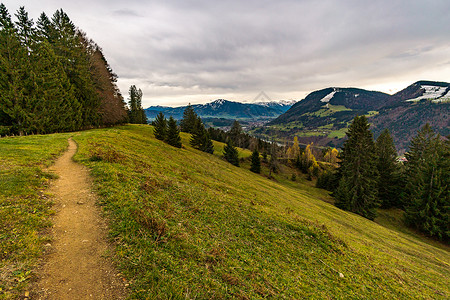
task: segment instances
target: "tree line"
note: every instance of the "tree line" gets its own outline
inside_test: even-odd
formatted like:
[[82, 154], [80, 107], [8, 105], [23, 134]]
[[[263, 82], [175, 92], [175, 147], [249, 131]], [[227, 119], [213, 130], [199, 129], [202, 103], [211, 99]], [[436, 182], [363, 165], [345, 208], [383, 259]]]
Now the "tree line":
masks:
[[74, 24], [62, 9], [56, 11], [50, 19], [45, 13], [41, 14], [36, 22], [29, 18], [23, 6], [15, 13], [16, 21], [13, 21], [5, 5], [1, 2], [0, 7], [0, 135], [63, 132], [127, 122], [127, 112], [123, 98], [117, 85], [117, 75], [113, 72], [104, 55], [101, 48]]
[[427, 123], [410, 142], [409, 151], [405, 154], [406, 162], [402, 163], [398, 161], [396, 148], [388, 130], [384, 130], [375, 142], [366, 116], [356, 116], [349, 128], [347, 134], [347, 139], [339, 156], [339, 167], [334, 171], [324, 172], [317, 181], [317, 186], [331, 190], [336, 200], [335, 205], [342, 209], [354, 212], [372, 220], [376, 217], [376, 211], [377, 207], [388, 208], [396, 207], [403, 209], [406, 224], [419, 230], [427, 235], [448, 241], [450, 233], [450, 195], [449, 191], [450, 175], [450, 149], [449, 138], [445, 139], [435, 133]]

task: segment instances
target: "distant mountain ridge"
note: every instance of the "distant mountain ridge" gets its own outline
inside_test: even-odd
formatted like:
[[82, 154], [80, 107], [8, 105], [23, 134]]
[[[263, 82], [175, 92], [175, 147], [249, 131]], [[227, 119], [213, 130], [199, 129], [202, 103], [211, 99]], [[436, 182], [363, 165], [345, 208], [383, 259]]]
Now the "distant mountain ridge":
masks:
[[[195, 112], [202, 118], [214, 118], [254, 120], [263, 119], [272, 119], [277, 117], [287, 111], [292, 106], [293, 102], [289, 101], [260, 102], [256, 103], [245, 103], [230, 101], [223, 99], [218, 99], [209, 103], [192, 105]], [[176, 119], [181, 119], [186, 106], [178, 107], [151, 106], [145, 109], [146, 114], [149, 119], [155, 118], [158, 113], [162, 112], [167, 116], [172, 116]]]
[[418, 81], [392, 96], [389, 105], [382, 107], [377, 115], [369, 120], [373, 125], [373, 131], [376, 137], [384, 128], [389, 129], [398, 149], [402, 151], [406, 150], [411, 138], [416, 135], [417, 130], [429, 123], [434, 130], [444, 136], [450, 135], [450, 83], [431, 81]]
[[297, 135], [301, 143], [313, 142], [317, 145], [326, 146], [338, 146], [342, 145], [348, 125], [356, 115], [366, 115], [372, 124], [371, 128], [376, 136], [385, 128], [389, 129], [400, 152], [405, 152], [410, 140], [423, 125], [428, 122], [436, 131], [445, 136], [450, 134], [450, 84], [446, 82], [428, 81], [423, 80], [414, 83], [403, 90], [393, 95], [380, 92], [354, 88], [347, 88], [331, 87], [312, 92], [303, 99], [295, 104], [286, 112], [270, 122], [266, 126], [253, 131], [254, 135], [267, 136], [275, 135], [281, 138], [291, 139]]

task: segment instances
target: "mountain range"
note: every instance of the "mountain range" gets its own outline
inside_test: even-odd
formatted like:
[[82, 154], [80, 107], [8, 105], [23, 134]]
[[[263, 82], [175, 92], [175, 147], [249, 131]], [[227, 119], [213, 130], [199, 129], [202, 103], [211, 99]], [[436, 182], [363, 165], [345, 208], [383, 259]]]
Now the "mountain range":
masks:
[[399, 152], [404, 152], [410, 140], [423, 125], [428, 122], [434, 130], [445, 136], [450, 135], [450, 84], [446, 82], [426, 81], [419, 81], [393, 95], [380, 92], [354, 88], [347, 88], [331, 87], [312, 92], [303, 99], [295, 104], [283, 114], [262, 127], [252, 130], [253, 134], [263, 137], [273, 136], [288, 139], [298, 136], [300, 143], [306, 144], [312, 142], [320, 146], [341, 146], [344, 140], [346, 129], [356, 115], [366, 115], [372, 125], [371, 129], [376, 137], [385, 128], [389, 129]]
[[[196, 104], [191, 106], [197, 114], [202, 118], [219, 118], [233, 120], [237, 119], [246, 121], [265, 120], [274, 119], [288, 110], [296, 101], [256, 102], [258, 103], [245, 103], [230, 101], [223, 99], [219, 99], [206, 104]], [[164, 113], [167, 117], [172, 116], [176, 119], [181, 119], [184, 111], [187, 106], [177, 107], [152, 106], [145, 109], [146, 114], [148, 119], [154, 119], [159, 112]]]

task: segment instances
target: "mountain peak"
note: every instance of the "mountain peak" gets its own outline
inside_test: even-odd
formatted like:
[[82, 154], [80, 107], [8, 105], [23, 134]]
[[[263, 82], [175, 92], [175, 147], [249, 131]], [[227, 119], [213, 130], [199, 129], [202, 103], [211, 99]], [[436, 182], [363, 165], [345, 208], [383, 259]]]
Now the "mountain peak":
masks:
[[429, 100], [434, 103], [445, 102], [450, 101], [450, 84], [446, 82], [428, 81], [422, 80], [416, 82], [405, 89], [399, 92], [394, 95], [395, 99], [399, 99], [401, 101], [411, 102], [415, 102], [425, 100]]

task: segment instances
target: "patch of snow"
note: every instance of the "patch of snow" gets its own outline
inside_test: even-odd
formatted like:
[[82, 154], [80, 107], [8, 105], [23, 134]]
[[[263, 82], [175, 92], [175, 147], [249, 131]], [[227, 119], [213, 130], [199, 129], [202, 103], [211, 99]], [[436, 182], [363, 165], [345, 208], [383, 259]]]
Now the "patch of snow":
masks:
[[333, 91], [320, 100], [321, 102], [328, 103], [334, 96], [336, 92], [335, 88]]
[[359, 96], [359, 94], [355, 94], [354, 96], [355, 98]]
[[446, 102], [450, 101], [450, 88], [449, 90], [446, 94], [441, 97], [437, 99], [432, 100], [432, 102], [437, 103], [442, 102]]
[[268, 107], [278, 105], [285, 106], [289, 105], [291, 106], [297, 102], [296, 100], [275, 100], [273, 101], [267, 101], [251, 102], [251, 104], [261, 105], [262, 106]]
[[227, 100], [222, 99], [218, 99], [208, 104], [205, 105], [212, 107], [210, 108], [216, 109], [222, 106], [226, 101]]
[[435, 100], [438, 98], [442, 97], [445, 92], [447, 88], [447, 87], [434, 86], [426, 85], [421, 86], [421, 87], [424, 91], [423, 95], [416, 98], [406, 100], [406, 101], [411, 102], [419, 101], [425, 99]]

